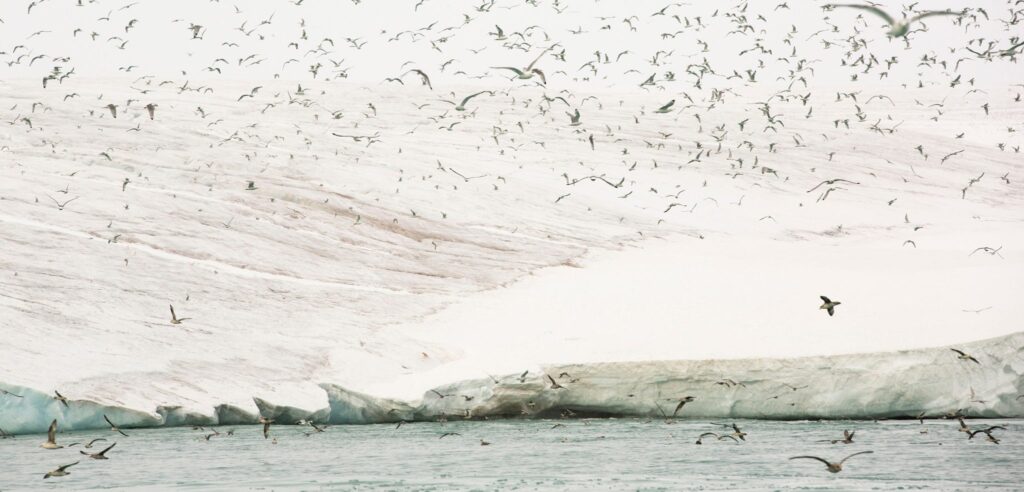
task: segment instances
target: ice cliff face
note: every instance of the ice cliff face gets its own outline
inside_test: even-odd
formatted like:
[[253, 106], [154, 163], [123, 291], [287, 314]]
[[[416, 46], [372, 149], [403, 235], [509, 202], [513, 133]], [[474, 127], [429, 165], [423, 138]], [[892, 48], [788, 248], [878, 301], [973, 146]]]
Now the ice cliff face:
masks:
[[[360, 424], [467, 419], [637, 416], [642, 417], [777, 419], [838, 419], [939, 418], [956, 414], [974, 417], [1024, 418], [1024, 333], [957, 346], [980, 362], [961, 360], [949, 347], [884, 353], [780, 359], [664, 361], [553, 365], [529, 373], [455, 382], [432, 389], [418, 402], [405, 402], [371, 396], [330, 384], [321, 384], [329, 404], [323, 408], [294, 408], [254, 399], [261, 415], [275, 419], [277, 424], [291, 424], [303, 420], [337, 424]], [[258, 416], [234, 407], [220, 406], [214, 416], [191, 415], [163, 406], [154, 415], [74, 400], [67, 408], [47, 395], [20, 388], [9, 388], [24, 397], [0, 399], [0, 427], [10, 434], [43, 432], [54, 417], [60, 420], [64, 430], [105, 428], [104, 414], [124, 427], [144, 427], [168, 425], [223, 425], [255, 423]], [[687, 396], [693, 399], [677, 410], [678, 403]]]

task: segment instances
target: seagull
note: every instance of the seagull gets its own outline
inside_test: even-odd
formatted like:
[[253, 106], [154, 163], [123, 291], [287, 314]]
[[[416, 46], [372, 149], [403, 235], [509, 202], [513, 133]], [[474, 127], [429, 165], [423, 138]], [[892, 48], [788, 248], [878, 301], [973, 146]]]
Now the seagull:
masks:
[[845, 444], [850, 444], [854, 442], [853, 437], [856, 431], [852, 432], [848, 430], [843, 430], [843, 439], [828, 440], [818, 441], [819, 442], [829, 442], [832, 444], [842, 443]]
[[577, 126], [581, 125], [580, 119], [581, 115], [579, 109], [577, 108], [574, 113], [570, 113], [566, 112], [566, 113], [570, 118], [570, 126]]
[[111, 103], [106, 106], [106, 107], [110, 112], [113, 118], [117, 119], [117, 105]]
[[687, 403], [694, 401], [696, 398], [692, 396], [684, 396], [679, 402], [675, 408], [672, 415], [674, 418], [678, 413], [684, 406]]
[[973, 439], [974, 436], [979, 433], [983, 433], [987, 436], [986, 440], [995, 444], [999, 444], [1000, 440], [993, 436], [992, 436], [991, 432], [997, 429], [1001, 429], [1005, 430], [1006, 428], [1002, 426], [990, 426], [990, 428], [973, 431], [967, 431], [969, 436], [968, 440]]
[[109, 459], [105, 455], [108, 451], [118, 444], [116, 442], [99, 452], [95, 453], [88, 453], [84, 451], [80, 451], [80, 454], [87, 456], [93, 459], [100, 460], [105, 460]]
[[145, 106], [145, 110], [146, 109], [151, 120], [154, 120], [155, 110], [157, 106], [156, 104], [150, 103]]
[[411, 72], [418, 74], [421, 78], [422, 85], [427, 86], [431, 90], [433, 89], [428, 75], [420, 69], [415, 69], [415, 68], [404, 73], [403, 76]]
[[870, 451], [863, 451], [852, 454], [844, 458], [840, 462], [833, 463], [819, 457], [811, 456], [797, 456], [789, 458], [790, 460], [797, 459], [812, 459], [817, 460], [825, 464], [829, 472], [834, 473], [839, 473], [842, 469], [843, 463], [853, 456], [864, 454], [869, 454], [874, 452], [869, 450]]
[[106, 422], [111, 426], [110, 430], [118, 433], [125, 437], [129, 436], [121, 430], [114, 424], [110, 421], [108, 417], [104, 414], [103, 417]]
[[170, 311], [172, 316], [171, 321], [171, 323], [175, 325], [180, 324], [184, 321], [191, 319], [192, 318], [178, 318], [175, 313], [173, 306], [174, 305], [170, 305]]
[[555, 47], [553, 44], [552, 46], [547, 48], [539, 55], [527, 66], [523, 69], [519, 69], [514, 67], [490, 67], [496, 69], [508, 70], [512, 71], [521, 79], [525, 80], [532, 79], [535, 74], [540, 76], [542, 81], [546, 86], [546, 77], [542, 71], [533, 66], [549, 51]]
[[274, 421], [273, 419], [269, 419], [261, 416], [259, 418], [259, 423], [263, 424], [263, 434], [265, 439], [268, 438], [269, 430], [270, 426]]
[[77, 460], [76, 462], [69, 464], [60, 466], [56, 469], [52, 471], [48, 472], [44, 475], [44, 479], [47, 479], [51, 477], [56, 477], [65, 476], [71, 473], [65, 470], [79, 463]]
[[454, 101], [442, 100], [443, 101], [455, 105], [455, 110], [461, 112], [466, 110], [465, 105], [473, 98], [483, 93], [487, 93], [493, 96], [493, 92], [485, 90], [470, 95], [465, 98], [459, 103], [457, 105]]
[[69, 404], [67, 398], [60, 394], [58, 391], [54, 390], [54, 392], [55, 396], [52, 398], [64, 404], [66, 408], [69, 408]]
[[927, 11], [910, 18], [897, 21], [887, 13], [876, 6], [870, 5], [846, 4], [832, 4], [827, 6], [831, 8], [838, 7], [854, 8], [870, 12], [880, 17], [887, 22], [890, 28], [887, 35], [895, 38], [902, 37], [908, 34], [911, 24], [917, 21], [927, 17], [943, 15], [949, 15], [960, 16], [964, 14], [950, 11]]
[[40, 446], [45, 449], [59, 449], [64, 447], [56, 444], [56, 439], [57, 421], [55, 418], [51, 423], [48, 429], [47, 436], [47, 441]]
[[98, 438], [92, 440], [84, 445], [84, 448], [88, 449], [92, 449], [93, 444], [99, 441], [106, 441], [106, 439], [104, 438]]
[[819, 309], [824, 309], [828, 311], [829, 316], [833, 316], [835, 307], [842, 303], [838, 301], [835, 302], [831, 301], [828, 297], [824, 296], [819, 296], [823, 302]]
[[971, 361], [975, 363], [980, 365], [980, 363], [977, 359], [970, 355], [958, 349], [952, 348], [950, 350], [958, 354], [957, 356], [959, 360], [967, 361]]
[[550, 381], [551, 385], [550, 384], [550, 389], [565, 389], [565, 387], [556, 382], [554, 378], [553, 379], [550, 375], [546, 375], [547, 379]]
[[707, 432], [702, 434], [701, 434], [695, 444], [702, 445], [703, 443], [702, 441], [704, 437], [710, 436], [714, 436], [719, 441], [727, 439], [731, 439], [737, 443], [739, 442], [734, 436], [730, 435], [719, 435], [715, 433], [711, 432]]
[[659, 113], [661, 114], [668, 113], [670, 112], [672, 107], [675, 103], [675, 99], [674, 99], [672, 100], [671, 100], [667, 103], [656, 110], [655, 109], [655, 113]]

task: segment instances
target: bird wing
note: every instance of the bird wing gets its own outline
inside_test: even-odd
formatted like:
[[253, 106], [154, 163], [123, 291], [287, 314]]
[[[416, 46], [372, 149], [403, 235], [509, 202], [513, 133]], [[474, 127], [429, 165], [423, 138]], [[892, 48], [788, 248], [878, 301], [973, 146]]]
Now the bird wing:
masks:
[[103, 417], [106, 422], [112, 427], [116, 427], [116, 425], [111, 422], [108, 417], [104, 414]]
[[539, 69], [532, 69], [532, 72], [535, 73], [541, 77], [542, 82], [546, 85], [546, 77], [544, 73]]
[[530, 71], [534, 68], [533, 67], [543, 56], [545, 54], [553, 48], [555, 46], [551, 46], [544, 50], [526, 67], [526, 71]]
[[270, 425], [270, 423], [269, 422], [265, 422], [263, 428], [263, 434], [266, 440], [267, 436], [268, 438], [268, 433]]
[[839, 463], [841, 465], [846, 461], [852, 457], [857, 455], [866, 454], [870, 454], [874, 452], [869, 450], [867, 451], [863, 451], [855, 453], [852, 454], [842, 459]]
[[888, 24], [892, 25], [896, 22], [889, 14], [882, 10], [876, 7], [868, 5], [844, 4], [833, 4], [832, 7], [843, 7], [859, 9], [873, 13], [884, 19]]
[[517, 75], [522, 76], [524, 72], [517, 68], [513, 67], [492, 67], [490, 68], [497, 69], [503, 69], [510, 70], [516, 73]]
[[917, 15], [911, 18], [908, 22], [909, 23], [915, 22], [924, 18], [933, 16], [948, 15], [960, 16], [963, 14], [959, 12], [945, 11], [929, 11]]
[[811, 456], [797, 456], [789, 458], [790, 460], [797, 459], [811, 459], [819, 461], [827, 465], [827, 466], [831, 466], [831, 463], [830, 463], [826, 460], [819, 457]]
[[75, 462], [70, 464], [64, 465], [58, 467], [57, 471], [63, 471], [70, 467], [75, 465], [79, 463], [78, 461]]
[[823, 301], [823, 302], [827, 303], [831, 303], [830, 299], [826, 296], [819, 296]]
[[57, 428], [57, 421], [55, 418], [51, 423], [48, 429], [47, 436], [47, 442], [51, 443], [55, 443], [55, 436]]
[[115, 442], [109, 446], [98, 453], [96, 454], [102, 456], [108, 451], [118, 444]]
[[479, 95], [491, 91], [480, 91], [478, 92], [470, 95], [463, 99], [462, 103], [459, 105], [464, 107], [471, 99]]
[[966, 355], [963, 351], [953, 348], [949, 349], [952, 351], [953, 351], [961, 356]]
[[169, 305], [170, 311], [172, 315], [172, 319], [177, 319], [175, 313], [174, 308], [173, 310], [173, 305]]

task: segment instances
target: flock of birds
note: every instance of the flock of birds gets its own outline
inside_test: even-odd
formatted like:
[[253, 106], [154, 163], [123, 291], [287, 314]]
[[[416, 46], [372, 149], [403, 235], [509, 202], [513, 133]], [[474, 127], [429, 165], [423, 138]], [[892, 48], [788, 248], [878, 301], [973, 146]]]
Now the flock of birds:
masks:
[[[879, 21], [884, 22], [887, 42], [910, 46], [929, 34], [928, 22], [950, 23], [965, 31], [997, 14], [1006, 31], [973, 38], [967, 45], [931, 50], [906, 71], [914, 74], [902, 84], [903, 90], [936, 86], [967, 89], [965, 96], [982, 94], [970, 72], [961, 69], [962, 65], [1002, 63], [1013, 70], [1024, 49], [1024, 41], [1015, 34], [1024, 20], [1024, 1], [1006, 2], [999, 13], [978, 7], [936, 11], [919, 10], [917, 2], [902, 7], [900, 15], [892, 15], [876, 4], [824, 4], [819, 7], [828, 27], [807, 36], [795, 26], [780, 36], [783, 49], [767, 47], [766, 17], [748, 12], [751, 7], [745, 0], [705, 15], [688, 15], [688, 3], [671, 3], [659, 9], [622, 18], [598, 18], [591, 30], [630, 33], [660, 21], [658, 36], [667, 47], [645, 54], [599, 50], [584, 54], [568, 52], [563, 38], [586, 34], [584, 26], [564, 32], [549, 32], [537, 24], [513, 32], [498, 25], [488, 29], [488, 38], [470, 51], [476, 56], [485, 50], [504, 50], [501, 54], [486, 59], [502, 59], [502, 64], [488, 64], [481, 74], [472, 72], [448, 47], [462, 30], [479, 23], [475, 17], [501, 18], [495, 9], [545, 8], [543, 15], [560, 16], [570, 7], [560, 1], [520, 0], [484, 0], [457, 22], [439, 27], [439, 21], [428, 21], [422, 28], [394, 33], [383, 31], [378, 39], [348, 38], [344, 40], [312, 34], [304, 16], [285, 48], [297, 56], [275, 61], [258, 49], [248, 55], [238, 43], [284, 43], [266, 32], [278, 22], [273, 17], [253, 20], [244, 15], [245, 2], [232, 7], [242, 24], [228, 33], [219, 32], [216, 27], [180, 19], [170, 21], [181, 34], [183, 43], [204, 43], [195, 58], [209, 58], [199, 72], [181, 69], [181, 79], [161, 79], [155, 75], [141, 75], [128, 84], [134, 95], [123, 103], [98, 93], [87, 118], [123, 119], [137, 108], [143, 108], [149, 121], [161, 120], [164, 111], [182, 111], [144, 100], [155, 91], [172, 90], [191, 97], [203, 97], [216, 91], [215, 83], [200, 85], [192, 81], [204, 76], [213, 78], [228, 74], [246, 76], [246, 70], [261, 70], [275, 62], [282, 63], [271, 70], [276, 79], [283, 72], [310, 77], [308, 84], [341, 81], [357, 74], [359, 67], [349, 65], [341, 52], [358, 53], [370, 43], [413, 42], [429, 47], [428, 51], [445, 59], [434, 68], [414, 59], [401, 64], [392, 76], [382, 78], [381, 84], [405, 86], [417, 84], [430, 93], [440, 86], [438, 78], [459, 83], [486, 80], [495, 87], [457, 95], [454, 89], [445, 97], [414, 105], [417, 111], [432, 111], [434, 101], [445, 105], [423, 120], [443, 131], [456, 132], [473, 121], [484, 118], [478, 106], [482, 99], [508, 98], [509, 110], [522, 108], [534, 111], [537, 118], [561, 121], [575, 139], [592, 151], [599, 145], [621, 146], [623, 175], [596, 172], [572, 178], [567, 172], [560, 176], [570, 188], [578, 183], [604, 185], [617, 199], [626, 200], [645, 193], [663, 200], [664, 215], [681, 211], [693, 212], [700, 204], [719, 201], [708, 198], [688, 204], [679, 201], [685, 189], [648, 183], [648, 191], [627, 175], [639, 165], [628, 160], [631, 131], [622, 127], [591, 128], [586, 125], [587, 111], [598, 112], [615, 103], [595, 96], [579, 97], [569, 89], [555, 89], [564, 81], [585, 83], [603, 80], [610, 75], [631, 81], [629, 89], [648, 93], [671, 92], [651, 107], [638, 110], [631, 120], [637, 124], [651, 115], [684, 115], [710, 138], [690, 144], [671, 140], [673, 128], [666, 123], [656, 137], [640, 138], [644, 149], [674, 151], [692, 166], [721, 165], [721, 173], [733, 180], [747, 175], [790, 181], [778, 169], [764, 165], [790, 141], [774, 137], [786, 129], [786, 120], [817, 117], [810, 101], [824, 97], [849, 106], [849, 114], [832, 114], [831, 127], [837, 130], [859, 125], [882, 137], [897, 133], [900, 123], [867, 108], [875, 100], [893, 102], [888, 94], [866, 94], [855, 86], [870, 77], [885, 79], [909, 62], [896, 56], [875, 55], [885, 49], [874, 41]], [[330, 134], [346, 144], [367, 149], [394, 136], [366, 129], [379, 112], [374, 102], [356, 110], [327, 108], [312, 99], [312, 90], [298, 82], [296, 89], [269, 99], [262, 84], [238, 95], [235, 104], [256, 104], [261, 116], [274, 109], [299, 106], [315, 112], [315, 120], [345, 122], [354, 116], [360, 121]], [[17, 45], [0, 49], [9, 70], [35, 75], [48, 92], [74, 86], [80, 75], [68, 56], [37, 52], [32, 45], [34, 39], [45, 39], [59, 34], [43, 29]], [[123, 51], [133, 49], [133, 35], [146, 24], [131, 14], [138, 4], [112, 0], [76, 0], [75, 7], [106, 5], [114, 7], [90, 25], [83, 25], [66, 34], [83, 42], [96, 42], [106, 37], [106, 49]], [[704, 122], [745, 87], [765, 84], [780, 88], [773, 95], [755, 103], [756, 113], [744, 120], [706, 127]], [[702, 34], [712, 25], [726, 26], [730, 35], [744, 40], [740, 56], [748, 56], [749, 69], [725, 71], [713, 69], [712, 47]], [[493, 141], [498, 156], [514, 155], [527, 144], [545, 148], [546, 142], [531, 140], [527, 133], [529, 118], [509, 123], [500, 119], [487, 123], [491, 130], [482, 140]], [[507, 182], [506, 178], [461, 170], [437, 160], [435, 173], [453, 177], [461, 185], [484, 179], [497, 190]], [[826, 95], [811, 90], [816, 71], [843, 71], [851, 88]], [[817, 193], [815, 203], [823, 202], [835, 194], [865, 185], [852, 179], [830, 177], [801, 194]], [[223, 142], [255, 141], [265, 148], [284, 136], [265, 137], [258, 135], [258, 122], [249, 126], [223, 131]], [[29, 108], [10, 108], [17, 115], [8, 121], [10, 127], [39, 132], [32, 115], [52, 110], [46, 103], [32, 102]], [[993, 433], [1006, 427], [970, 428], [959, 410], [947, 416], [958, 419], [969, 440], [982, 433], [989, 443], [1000, 443]], [[702, 433], [695, 442], [700, 446], [705, 440], [743, 442], [748, 434], [732, 423], [732, 433]], [[58, 421], [54, 419], [42, 448], [53, 450], [78, 446], [88, 449], [105, 438], [62, 446], [57, 444]], [[187, 114], [199, 116], [207, 131], [222, 131], [223, 120], [217, 119], [215, 110], [198, 106]], [[68, 186], [54, 192], [63, 194], [63, 200], [46, 194], [58, 211], [70, 210], [81, 203]], [[834, 462], [817, 456], [795, 456], [789, 459], [818, 460], [832, 473], [842, 472], [844, 463], [852, 457], [873, 452], [866, 449]], [[806, 57], [802, 52], [809, 44], [835, 55], [835, 64]], [[1021, 103], [1021, 94], [977, 107], [979, 119], [997, 106]], [[935, 122], [944, 117], [945, 103], [917, 103]], [[685, 54], [672, 43], [688, 34], [696, 36], [693, 54]], [[116, 183], [122, 192], [137, 182], [149, 180], [143, 171]], [[833, 316], [841, 303], [822, 295], [820, 309]], [[79, 451], [92, 460], [106, 460], [116, 441], [98, 452]], [[987, 176], [982, 173], [954, 192], [965, 200], [970, 189]], [[77, 460], [46, 473], [44, 478], [67, 476]], [[981, 246], [970, 252], [1001, 257], [1002, 246]], [[545, 374], [551, 391], [564, 390], [569, 383]], [[389, 218], [392, 224], [424, 215], [410, 208], [409, 213]], [[269, 439], [273, 418], [260, 415], [263, 437]], [[680, 397], [670, 419], [676, 417], [695, 396]], [[59, 0], [34, 0], [26, 4], [28, 14], [39, 8]], [[552, 208], [572, 199], [573, 190], [550, 199]], [[786, 114], [777, 109], [783, 104], [794, 104], [807, 114]], [[980, 364], [977, 358], [958, 349], [952, 349], [960, 361]], [[180, 317], [170, 305], [170, 324], [180, 325], [192, 318]], [[768, 10], [783, 16], [791, 8], [785, 0]], [[282, 8], [303, 9], [304, 0], [278, 2]], [[98, 155], [107, 161], [115, 161], [118, 149], [111, 148]], [[998, 151], [1019, 153], [1019, 145], [999, 143]], [[145, 70], [135, 65], [120, 66], [117, 72], [127, 74]], [[246, 180], [239, 190], [259, 191], [256, 180]], [[941, 163], [962, 157], [962, 149], [941, 156]], [[125, 431], [104, 416], [112, 432], [127, 438]], [[806, 137], [790, 135], [796, 148], [807, 147]], [[294, 131], [312, 147], [313, 141], [298, 124]], [[64, 93], [62, 102], [87, 97], [75, 92]], [[923, 161], [928, 161], [930, 153], [920, 145], [915, 148]], [[853, 443], [854, 431], [831, 443]], [[54, 399], [67, 407], [70, 401], [55, 390]], [[307, 420], [313, 435], [327, 429]], [[234, 433], [214, 430], [204, 440]], [[353, 225], [372, 219], [353, 213]], [[995, 182], [1011, 185], [1008, 171]], [[140, 123], [125, 132], [142, 132], [148, 130]], [[431, 0], [418, 0], [412, 11], [417, 11]], [[779, 73], [774, 81], [764, 81], [774, 69]], [[0, 397], [21, 398], [6, 390]], [[1015, 138], [1016, 128], [1009, 128], [1007, 138]], [[830, 162], [835, 157], [833, 152], [821, 157]], [[120, 233], [107, 240], [113, 244], [119, 241]], [[448, 212], [439, 212], [440, 221], [448, 218]], [[631, 68], [612, 74], [617, 66]], [[964, 133], [949, 136], [955, 142]], [[918, 247], [912, 239], [903, 244]], [[233, 217], [223, 224], [230, 229]], [[217, 38], [219, 46], [206, 41]], [[650, 166], [666, 165], [655, 160]], [[441, 438], [458, 435], [446, 432]], [[760, 219], [776, 221], [771, 215]], [[458, 184], [446, 186], [458, 191]], [[524, 65], [510, 60], [529, 61]], [[0, 437], [8, 437], [1, 428]]]

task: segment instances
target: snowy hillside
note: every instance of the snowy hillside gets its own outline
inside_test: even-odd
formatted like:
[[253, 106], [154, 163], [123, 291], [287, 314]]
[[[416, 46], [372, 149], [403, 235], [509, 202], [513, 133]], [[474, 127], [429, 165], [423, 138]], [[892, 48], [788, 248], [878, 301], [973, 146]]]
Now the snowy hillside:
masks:
[[[405, 418], [428, 418], [467, 410], [432, 401], [430, 387], [473, 392], [473, 415], [504, 414], [513, 402], [533, 400], [548, 410], [572, 405], [597, 413], [654, 415], [654, 393], [702, 393], [685, 415], [779, 418], [938, 415], [964, 407], [986, 416], [1024, 416], [1021, 326], [1024, 231], [1023, 88], [1016, 56], [976, 57], [962, 63], [977, 76], [957, 73], [948, 50], [1000, 25], [982, 18], [940, 32], [915, 34], [913, 47], [887, 40], [872, 22], [856, 21], [858, 31], [869, 31], [878, 60], [865, 65], [844, 41], [853, 29], [845, 22], [831, 45], [804, 42], [817, 61], [778, 60], [793, 50], [786, 14], [761, 5], [766, 20], [745, 19], [768, 34], [700, 52], [701, 28], [679, 37], [680, 53], [656, 55], [664, 15], [633, 21], [647, 37], [625, 41], [634, 54], [576, 69], [594, 57], [587, 51], [545, 52], [537, 29], [526, 35], [536, 48], [524, 51], [487, 35], [499, 13], [478, 12], [466, 35], [423, 30], [418, 64], [435, 76], [429, 88], [414, 74], [388, 82], [410, 67], [382, 33], [369, 32], [366, 48], [338, 47], [303, 57], [303, 67], [343, 57], [378, 58], [365, 72], [307, 74], [288, 63], [280, 79], [237, 60], [274, 42], [283, 46], [297, 24], [272, 32], [300, 10], [282, 12], [259, 38], [226, 28], [211, 33], [177, 71], [149, 64], [128, 75], [94, 59], [85, 74], [39, 84], [62, 54], [83, 49], [81, 42], [43, 37], [46, 67], [11, 63], [0, 92], [0, 336], [0, 427], [9, 432], [39, 432], [58, 415], [66, 429], [102, 426], [102, 411], [128, 425], [252, 421], [258, 413], [340, 422]], [[707, 393], [719, 378], [747, 379], [745, 390], [768, 399], [785, 382], [829, 389], [800, 407], [746, 405]], [[550, 35], [571, 44], [577, 21], [606, 43], [632, 31], [617, 19], [609, 29], [580, 9], [553, 16]], [[594, 391], [548, 390], [540, 376], [515, 386], [484, 383], [542, 369], [571, 374]], [[496, 54], [519, 65], [541, 54], [548, 81], [511, 79], [487, 66]], [[959, 344], [1013, 334], [976, 345], [983, 363], [968, 370], [947, 348], [889, 354], [893, 351]], [[494, 51], [446, 72], [437, 66], [476, 43]], [[801, 41], [839, 13], [801, 12]], [[226, 74], [198, 68], [222, 48], [236, 70]], [[723, 35], [739, 20], [703, 12], [708, 28]], [[140, 35], [134, 57], [153, 49], [160, 30]], [[621, 378], [632, 379], [644, 401], [623, 400]], [[818, 308], [820, 294], [841, 301], [833, 318]], [[740, 49], [764, 42], [778, 52], [737, 56]], [[876, 395], [895, 385], [917, 385], [905, 395]], [[278, 45], [268, 57], [278, 66], [292, 54]], [[890, 56], [901, 59], [886, 81], [879, 75]], [[139, 25], [171, 22], [155, 9]], [[972, 387], [985, 405], [961, 401]], [[882, 351], [867, 357], [802, 358]], [[23, 53], [6, 49], [0, 58], [13, 63]], [[70, 408], [51, 398], [55, 389], [72, 401]], [[816, 367], [834, 368], [826, 378], [808, 373]], [[173, 31], [190, 42], [183, 23]]]

